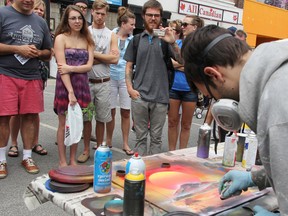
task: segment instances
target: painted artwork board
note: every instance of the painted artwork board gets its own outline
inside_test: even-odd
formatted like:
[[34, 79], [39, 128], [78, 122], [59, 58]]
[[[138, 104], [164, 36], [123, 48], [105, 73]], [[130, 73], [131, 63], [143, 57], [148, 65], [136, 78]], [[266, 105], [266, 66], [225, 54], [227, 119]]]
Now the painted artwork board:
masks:
[[[160, 155], [143, 158], [146, 165], [146, 182], [145, 199], [162, 209], [168, 212], [179, 211], [187, 211], [202, 215], [213, 215], [244, 203], [248, 201], [264, 195], [268, 191], [263, 191], [259, 192], [256, 188], [251, 189], [241, 194], [241, 196], [236, 196], [222, 201], [218, 192], [218, 182], [228, 170], [218, 163], [211, 163], [195, 157], [187, 155], [172, 155], [168, 157], [161, 153]], [[116, 176], [116, 170], [125, 170], [126, 161], [119, 161], [117, 162], [113, 162], [113, 182], [124, 188], [124, 177]], [[163, 168], [162, 163], [170, 163], [170, 168]]]

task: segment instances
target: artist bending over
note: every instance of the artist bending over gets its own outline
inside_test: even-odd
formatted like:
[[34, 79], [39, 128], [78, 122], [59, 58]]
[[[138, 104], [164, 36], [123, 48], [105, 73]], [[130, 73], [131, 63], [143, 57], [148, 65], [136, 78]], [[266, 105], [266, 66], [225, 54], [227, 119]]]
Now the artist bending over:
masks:
[[[264, 166], [263, 171], [242, 172], [240, 171], [232, 171], [226, 174], [221, 181], [220, 188], [225, 181], [231, 181], [233, 185], [222, 195], [225, 199], [240, 191], [244, 190], [252, 186], [257, 185], [260, 190], [268, 186], [272, 186], [277, 197], [281, 215], [288, 215], [288, 194], [287, 179], [288, 173], [287, 164], [288, 146], [287, 148], [288, 132], [288, 101], [285, 92], [288, 92], [288, 54], [287, 49], [288, 45], [288, 41], [280, 41], [263, 44], [256, 48], [252, 53], [247, 44], [234, 37], [226, 29], [213, 25], [209, 25], [188, 36], [183, 45], [182, 52], [185, 62], [185, 72], [189, 81], [194, 83], [203, 94], [217, 99], [226, 98], [239, 101], [239, 114], [242, 120], [257, 134], [260, 156]], [[256, 216], [265, 215], [275, 215], [258, 206], [255, 210]]]

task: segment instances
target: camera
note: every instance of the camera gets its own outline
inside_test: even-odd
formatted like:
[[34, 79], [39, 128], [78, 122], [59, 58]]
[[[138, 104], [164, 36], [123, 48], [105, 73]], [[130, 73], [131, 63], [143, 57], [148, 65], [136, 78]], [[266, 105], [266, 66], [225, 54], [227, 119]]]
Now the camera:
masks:
[[159, 37], [160, 36], [165, 36], [165, 30], [157, 29], [153, 29], [153, 33], [154, 35]]

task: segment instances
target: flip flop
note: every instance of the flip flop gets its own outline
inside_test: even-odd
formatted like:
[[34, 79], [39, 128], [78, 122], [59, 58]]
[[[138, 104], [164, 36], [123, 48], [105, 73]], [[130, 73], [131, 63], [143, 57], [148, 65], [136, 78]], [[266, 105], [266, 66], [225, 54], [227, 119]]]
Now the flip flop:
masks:
[[[47, 153], [48, 153], [46, 149], [43, 148], [41, 144], [37, 144], [32, 148], [32, 152], [34, 152], [40, 155], [47, 155]], [[37, 150], [37, 147], [41, 147], [41, 150]]]
[[79, 156], [77, 159], [77, 162], [81, 163], [85, 163], [90, 157], [90, 155], [88, 154], [83, 153], [80, 155]]
[[126, 150], [127, 149], [122, 149], [126, 154], [127, 155], [129, 156], [134, 155], [134, 151], [130, 149]]
[[[8, 154], [8, 156], [13, 157], [18, 157], [19, 153], [18, 150], [18, 146], [16, 146], [12, 145], [9, 149]], [[15, 150], [11, 149], [13, 148], [17, 149]]]

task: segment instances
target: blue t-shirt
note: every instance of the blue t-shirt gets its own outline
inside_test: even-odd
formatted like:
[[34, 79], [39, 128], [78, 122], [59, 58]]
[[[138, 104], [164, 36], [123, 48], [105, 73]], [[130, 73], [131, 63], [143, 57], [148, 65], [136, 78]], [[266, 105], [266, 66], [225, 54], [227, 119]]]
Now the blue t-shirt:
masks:
[[[125, 41], [125, 43], [123, 47], [120, 46], [121, 40], [120, 42], [120, 38], [118, 38], [118, 47], [120, 52], [120, 56], [119, 59], [118, 64], [111, 64], [110, 67], [110, 78], [113, 80], [121, 80], [125, 79], [125, 72], [126, 64], [126, 60], [123, 58], [126, 51], [126, 49], [130, 41], [133, 37], [133, 35], [130, 35]], [[116, 28], [112, 30], [116, 35], [119, 30], [119, 28]]]
[[[190, 91], [190, 87], [188, 83], [184, 72], [183, 71], [175, 70], [175, 72], [174, 81], [172, 86], [172, 90], [181, 91]], [[182, 39], [179, 39], [176, 41], [180, 49], [182, 46]]]
[[[0, 8], [0, 43], [10, 45], [35, 45], [37, 49], [41, 50], [48, 49], [52, 49], [52, 42], [49, 30], [45, 20], [39, 16], [34, 13], [29, 15], [25, 15], [20, 13], [11, 6], [8, 6]], [[39, 68], [39, 58], [33, 58], [27, 59], [15, 54], [10, 54], [6, 55], [0, 55], [0, 74], [2, 74], [13, 77], [28, 80], [41, 79]]]

